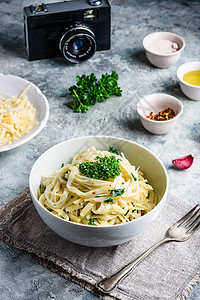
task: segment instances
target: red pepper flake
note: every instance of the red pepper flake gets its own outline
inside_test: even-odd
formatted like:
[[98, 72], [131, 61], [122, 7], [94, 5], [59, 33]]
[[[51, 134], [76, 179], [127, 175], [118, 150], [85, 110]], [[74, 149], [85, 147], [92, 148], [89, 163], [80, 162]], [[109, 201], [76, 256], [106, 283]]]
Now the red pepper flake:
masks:
[[94, 192], [93, 190], [92, 194], [96, 194], [95, 190]]
[[159, 121], [164, 121], [169, 120], [175, 117], [176, 115], [173, 109], [169, 108], [166, 109], [162, 111], [157, 113], [158, 114], [153, 115], [153, 112], [149, 112], [151, 113], [147, 116], [145, 117], [150, 119], [152, 120]]

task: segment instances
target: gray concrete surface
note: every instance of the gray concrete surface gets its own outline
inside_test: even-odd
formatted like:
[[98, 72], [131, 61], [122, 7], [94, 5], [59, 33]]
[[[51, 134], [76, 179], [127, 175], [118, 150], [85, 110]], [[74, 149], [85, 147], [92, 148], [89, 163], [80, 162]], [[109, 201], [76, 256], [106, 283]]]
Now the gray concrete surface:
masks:
[[[200, 179], [199, 167], [200, 155], [200, 101], [192, 101], [186, 98], [181, 92], [176, 75], [177, 68], [180, 64], [200, 59], [200, 4], [199, 0], [191, 1], [162, 1], [142, 0], [110, 1], [112, 8], [112, 46], [109, 51], [97, 52], [93, 58], [80, 65], [70, 65], [62, 58], [29, 62], [26, 58], [24, 47], [22, 7], [32, 4], [32, 0], [1, 0], [0, 5], [0, 72], [20, 76], [36, 84], [46, 96], [50, 105], [50, 116], [47, 125], [39, 135], [25, 145], [10, 151], [0, 154], [0, 205], [2, 206], [20, 193], [28, 184], [29, 173], [34, 162], [45, 150], [57, 143], [73, 137], [99, 134], [123, 137], [142, 144], [154, 152], [163, 162], [168, 172], [170, 183], [170, 192], [193, 203], [199, 203]], [[4, 300], [63, 299], [81, 300], [98, 299], [77, 285], [68, 281], [44, 268], [32, 258], [20, 251], [0, 242], [0, 299]], [[98, 78], [103, 73], [115, 70], [119, 73], [119, 82], [124, 94], [121, 98], [114, 97], [103, 103], [98, 103], [85, 114], [77, 114], [68, 108], [67, 104], [71, 99], [67, 89], [74, 83], [76, 75], [88, 74], [94, 72]], [[141, 126], [136, 110], [136, 104], [143, 95], [158, 92], [168, 93], [179, 98], [183, 103], [184, 111], [176, 128], [166, 135], [156, 136], [149, 133]], [[186, 47], [178, 63], [168, 69], [157, 69], [148, 63], [142, 47], [142, 40], [148, 33], [159, 31], [169, 31], [179, 34], [185, 39]], [[179, 171], [172, 166], [171, 160], [193, 152], [195, 159], [193, 166], [186, 171]], [[200, 284], [197, 284], [188, 299], [193, 300], [200, 299]], [[46, 2], [59, 2], [50, 0]]]

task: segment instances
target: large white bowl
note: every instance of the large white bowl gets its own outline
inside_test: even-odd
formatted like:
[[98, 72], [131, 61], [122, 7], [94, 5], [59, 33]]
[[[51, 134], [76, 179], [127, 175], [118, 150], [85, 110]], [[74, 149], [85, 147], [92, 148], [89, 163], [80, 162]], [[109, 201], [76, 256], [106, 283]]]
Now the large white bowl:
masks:
[[[62, 237], [72, 242], [83, 245], [93, 247], [102, 247], [116, 245], [126, 242], [134, 238], [138, 234], [147, 228], [153, 220], [157, 217], [164, 205], [168, 188], [168, 177], [165, 168], [160, 160], [150, 151], [134, 142], [123, 139], [113, 137], [93, 136], [81, 137], [65, 141], [50, 148], [39, 157], [33, 166], [30, 174], [29, 183], [30, 190], [33, 202], [40, 216], [47, 225], [55, 232]], [[159, 202], [155, 208], [145, 215], [138, 219], [123, 224], [104, 226], [93, 226], [80, 224], [69, 221], [67, 221], [56, 216], [44, 208], [38, 201], [37, 192], [41, 181], [41, 177], [52, 174], [55, 170], [59, 169], [62, 163], [66, 163], [70, 162], [75, 154], [94, 146], [98, 149], [108, 149], [110, 145], [117, 148], [119, 152], [123, 152], [129, 161], [144, 172], [145, 177], [153, 187], [158, 196]]]
[[188, 83], [183, 80], [183, 76], [187, 73], [191, 71], [200, 70], [200, 61], [193, 61], [181, 65], [178, 69], [177, 72], [177, 76], [179, 80], [180, 86], [183, 93], [190, 99], [199, 101], [200, 99], [200, 86], [194, 85]]
[[[147, 58], [153, 65], [159, 68], [168, 68], [174, 64], [178, 61], [185, 46], [185, 42], [184, 42], [183, 38], [176, 34], [169, 32], [155, 32], [146, 36], [143, 40], [143, 46], [145, 50]], [[179, 48], [177, 52], [166, 54], [168, 53], [164, 54], [161, 52], [159, 54], [159, 48], [158, 51], [152, 50], [152, 45], [154, 45], [160, 41], [163, 40], [167, 40], [172, 42], [178, 44]]]
[[[48, 119], [49, 115], [49, 105], [47, 100], [45, 96], [37, 86], [33, 84], [29, 88], [26, 93], [30, 102], [36, 110], [36, 116], [38, 123], [31, 131], [18, 140], [11, 143], [0, 146], [0, 152], [10, 150], [19, 146], [27, 142], [37, 135], [38, 135], [45, 125]], [[19, 96], [22, 92], [30, 83], [30, 82], [22, 78], [12, 75], [5, 75], [0, 72], [0, 95], [7, 98], [11, 96]]]

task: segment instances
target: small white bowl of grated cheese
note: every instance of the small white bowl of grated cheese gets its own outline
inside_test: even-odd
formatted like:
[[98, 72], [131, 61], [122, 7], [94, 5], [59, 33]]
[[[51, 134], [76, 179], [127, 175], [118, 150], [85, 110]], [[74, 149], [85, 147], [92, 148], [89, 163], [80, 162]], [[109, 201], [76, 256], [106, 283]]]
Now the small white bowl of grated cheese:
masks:
[[7, 151], [17, 147], [27, 142], [37, 135], [44, 127], [48, 119], [49, 115], [49, 105], [47, 100], [44, 94], [40, 90], [37, 86], [26, 80], [22, 78], [12, 75], [8, 75], [0, 74], [0, 152]]

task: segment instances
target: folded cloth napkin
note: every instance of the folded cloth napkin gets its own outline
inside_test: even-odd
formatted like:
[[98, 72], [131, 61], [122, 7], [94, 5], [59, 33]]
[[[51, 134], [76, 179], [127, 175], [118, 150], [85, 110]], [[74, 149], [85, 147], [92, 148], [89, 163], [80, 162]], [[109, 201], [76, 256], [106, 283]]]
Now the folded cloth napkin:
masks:
[[165, 205], [162, 212], [159, 216], [147, 230], [136, 237], [131, 241], [118, 246], [103, 248], [92, 248], [74, 244], [60, 237], [47, 227], [41, 219], [35, 209], [28, 188], [26, 188], [20, 195], [11, 201], [0, 210], [0, 239], [1, 239], [19, 249], [23, 250], [37, 258], [41, 264], [64, 277], [79, 284], [102, 299], [108, 300], [119, 299], [124, 300], [147, 299], [185, 299], [194, 286], [200, 279], [200, 231], [195, 234], [190, 240], [182, 243], [172, 242], [164, 244], [157, 249], [149, 256], [127, 277], [120, 283], [117, 289], [107, 295], [100, 292], [95, 286], [96, 283], [119, 269], [143, 252], [156, 242], [163, 238], [167, 229], [190, 209], [192, 205], [170, 194], [169, 194]]

